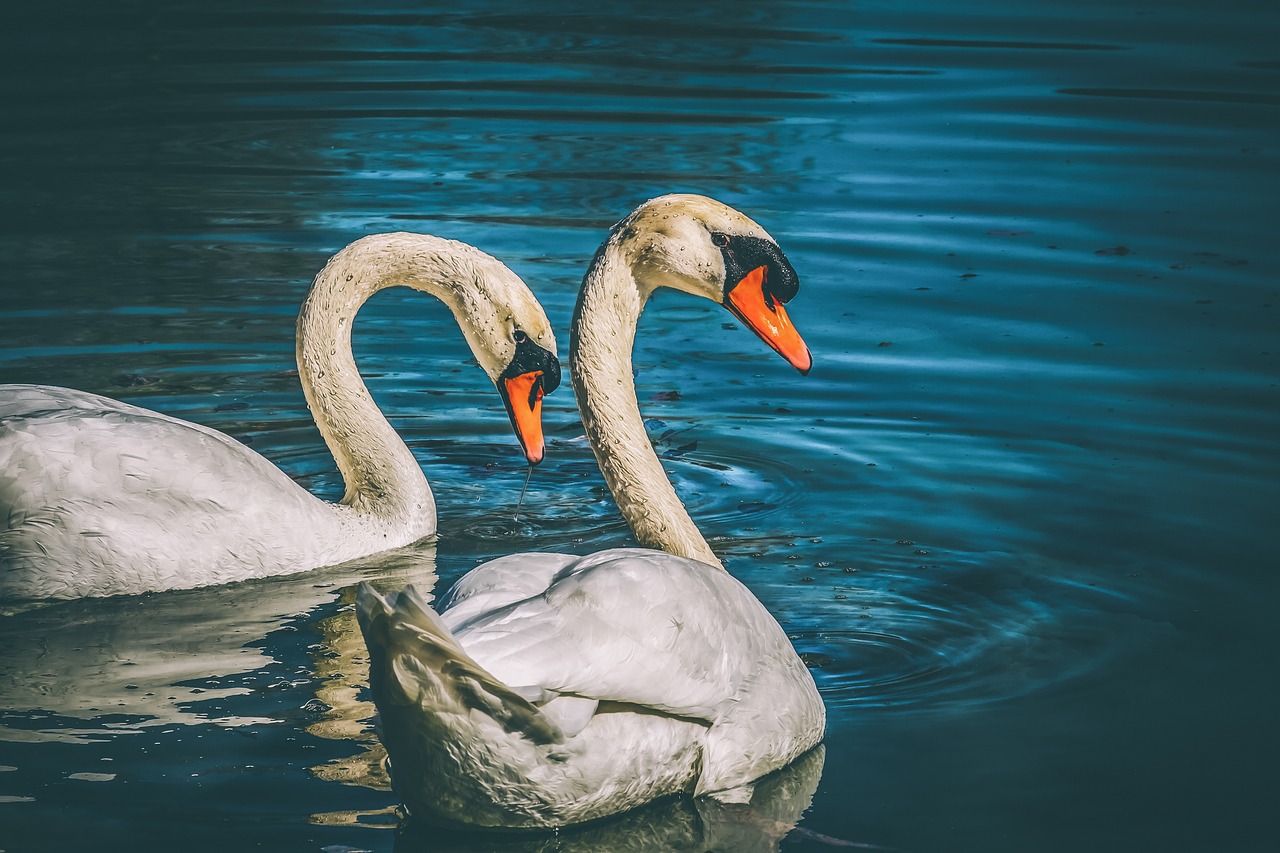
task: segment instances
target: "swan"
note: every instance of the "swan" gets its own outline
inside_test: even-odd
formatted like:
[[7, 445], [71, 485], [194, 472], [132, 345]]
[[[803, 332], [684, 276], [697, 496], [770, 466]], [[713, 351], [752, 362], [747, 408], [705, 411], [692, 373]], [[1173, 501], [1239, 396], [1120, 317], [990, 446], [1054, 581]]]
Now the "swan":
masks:
[[824, 735], [825, 711], [811, 675], [775, 619], [744, 585], [726, 572], [682, 506], [645, 434], [632, 381], [631, 359], [635, 330], [646, 299], [659, 287], [671, 287], [720, 302], [802, 373], [810, 369], [812, 357], [781, 304], [797, 293], [798, 277], [772, 237], [740, 212], [702, 196], [672, 195], [647, 201], [613, 228], [585, 275], [571, 326], [570, 371], [587, 436], [618, 505], [644, 548], [616, 548], [585, 556], [531, 552], [502, 557], [468, 572], [432, 609], [412, 586], [389, 596], [362, 585], [357, 596], [357, 617], [370, 652], [370, 686], [395, 788], [411, 814], [439, 822], [489, 827], [555, 828], [605, 817], [674, 793], [711, 794], [733, 803], [750, 800], [752, 782], [810, 751]]
[[544, 311], [521, 279], [499, 261], [467, 244], [428, 235], [399, 232], [365, 236], [338, 252], [317, 275], [297, 317], [298, 374], [309, 408], [346, 484], [345, 497], [336, 505], [313, 496], [270, 462], [234, 439], [209, 428], [90, 393], [40, 385], [0, 385], [0, 599], [67, 599], [197, 587], [318, 568], [407, 545], [436, 532], [435, 498], [414, 456], [378, 409], [361, 378], [351, 351], [351, 326], [361, 305], [378, 290], [401, 284], [438, 297], [453, 313], [477, 361], [496, 385], [530, 465], [542, 459], [541, 400], [560, 383], [554, 337]]

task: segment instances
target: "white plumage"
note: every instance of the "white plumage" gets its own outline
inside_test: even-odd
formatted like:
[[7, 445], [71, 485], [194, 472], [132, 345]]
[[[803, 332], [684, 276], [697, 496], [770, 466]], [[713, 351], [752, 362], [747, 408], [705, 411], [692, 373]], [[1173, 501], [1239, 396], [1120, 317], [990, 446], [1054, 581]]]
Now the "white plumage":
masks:
[[0, 589], [6, 598], [68, 598], [204, 585], [335, 563], [351, 551], [355, 522], [350, 511], [315, 499], [267, 460], [227, 436], [207, 428], [85, 392], [42, 386], [0, 386], [0, 505], [8, 514], [0, 522]]
[[[787, 320], [780, 304], [794, 292], [794, 272], [760, 226], [720, 203], [696, 196], [668, 196], [646, 203], [614, 228], [587, 273], [574, 318], [571, 369], [585, 428], [610, 489], [641, 543], [663, 549], [611, 549], [584, 557], [542, 553], [518, 554], [491, 561], [464, 576], [442, 600], [438, 616], [412, 588], [386, 597], [363, 585], [356, 608], [371, 657], [370, 679], [395, 787], [414, 815], [481, 826], [554, 827], [600, 818], [673, 793], [712, 794], [729, 799], [749, 799], [753, 781], [801, 756], [821, 741], [826, 715], [812, 678], [779, 625], [747, 588], [724, 571], [675, 494], [644, 434], [630, 373], [633, 336], [644, 302], [656, 286], [672, 286], [725, 303], [740, 277], [766, 289], [756, 298], [781, 320], [738, 315], [766, 340]], [[797, 336], [774, 347], [807, 371], [808, 353]]]
[[555, 344], [545, 314], [521, 280], [495, 259], [465, 244], [426, 235], [395, 233], [363, 237], [334, 256], [316, 278], [298, 319], [298, 367], [307, 402], [348, 486], [343, 502], [332, 505], [313, 496], [259, 454], [215, 430], [90, 393], [37, 385], [0, 385], [0, 599], [75, 598], [192, 587], [308, 570], [405, 545], [435, 533], [435, 501], [419, 465], [369, 396], [351, 354], [350, 329], [361, 304], [382, 287], [407, 285], [439, 297], [454, 312], [479, 363], [506, 395], [499, 378], [517, 355], [517, 339], [526, 350], [535, 342], [552, 362]]
[[[613, 549], [582, 557], [524, 553], [489, 562], [464, 578], [443, 602], [439, 617], [410, 588], [385, 600], [370, 590], [360, 596], [361, 620], [372, 652], [382, 736], [391, 754], [394, 784], [413, 813], [490, 825], [561, 825], [598, 818], [679, 790], [698, 794], [738, 788], [784, 765], [818, 741], [824, 724], [821, 704], [812, 699], [813, 681], [775, 620], [750, 592], [725, 571], [697, 561], [643, 549]], [[519, 572], [521, 584], [541, 571], [540, 590], [517, 601], [499, 581], [505, 572]], [[458, 765], [482, 770], [459, 775]], [[408, 756], [391, 744], [412, 749]]]

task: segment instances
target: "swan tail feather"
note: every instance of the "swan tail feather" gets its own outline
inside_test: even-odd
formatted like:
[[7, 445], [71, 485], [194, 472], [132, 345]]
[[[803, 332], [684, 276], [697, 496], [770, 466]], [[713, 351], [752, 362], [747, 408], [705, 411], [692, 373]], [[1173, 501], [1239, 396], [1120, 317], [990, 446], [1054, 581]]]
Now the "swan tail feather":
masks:
[[370, 681], [376, 704], [380, 709], [409, 705], [443, 714], [465, 714], [476, 710], [493, 719], [508, 732], [518, 733], [538, 744], [561, 743], [566, 735], [527, 698], [532, 688], [512, 688], [495, 678], [466, 653], [447, 626], [431, 608], [413, 586], [384, 597], [366, 583], [361, 583], [357, 595], [357, 617], [371, 658]]

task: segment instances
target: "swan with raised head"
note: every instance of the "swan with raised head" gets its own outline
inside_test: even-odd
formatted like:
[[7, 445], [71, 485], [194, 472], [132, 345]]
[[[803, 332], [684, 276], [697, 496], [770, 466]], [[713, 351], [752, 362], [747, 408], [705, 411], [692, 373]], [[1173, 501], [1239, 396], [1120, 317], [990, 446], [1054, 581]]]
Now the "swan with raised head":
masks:
[[520, 278], [499, 261], [467, 244], [432, 236], [400, 232], [362, 237], [333, 256], [315, 279], [297, 320], [297, 360], [300, 380], [315, 421], [345, 481], [345, 497], [337, 504], [316, 498], [262, 456], [215, 430], [94, 394], [40, 385], [0, 385], [0, 599], [75, 598], [196, 587], [313, 569], [407, 545], [436, 532], [435, 497], [413, 455], [376, 406], [360, 376], [351, 349], [351, 326], [362, 303], [382, 288], [404, 285], [438, 297], [453, 312], [477, 361], [495, 383], [530, 464], [542, 459], [541, 399], [560, 382], [554, 338], [544, 311]]
[[757, 224], [731, 208], [701, 196], [673, 195], [646, 202], [613, 228], [585, 276], [573, 320], [570, 367], [583, 422], [607, 483], [640, 543], [650, 547], [611, 549], [583, 557], [548, 553], [517, 554], [489, 562], [460, 579], [434, 612], [412, 587], [386, 597], [363, 585], [357, 599], [357, 614], [371, 655], [370, 681], [394, 785], [412, 814], [440, 821], [497, 827], [555, 827], [596, 819], [675, 793], [708, 794], [739, 801], [749, 798], [753, 781], [788, 764], [822, 740], [826, 714], [813, 680], [778, 623], [748, 589], [722, 568], [668, 481], [644, 431], [632, 379], [631, 356], [638, 319], [649, 295], [665, 285], [722, 303], [802, 373], [809, 369], [812, 357], [781, 305], [798, 291], [797, 275], [775, 242]]

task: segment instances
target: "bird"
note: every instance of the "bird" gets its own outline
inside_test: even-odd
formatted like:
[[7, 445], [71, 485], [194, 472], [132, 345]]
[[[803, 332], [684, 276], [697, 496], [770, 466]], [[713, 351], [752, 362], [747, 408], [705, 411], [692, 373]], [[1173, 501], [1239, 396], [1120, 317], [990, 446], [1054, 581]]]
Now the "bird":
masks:
[[572, 319], [569, 368], [583, 424], [609, 489], [643, 548], [612, 548], [584, 556], [536, 552], [499, 557], [468, 572], [433, 607], [412, 585], [386, 595], [362, 584], [356, 597], [357, 618], [370, 653], [370, 687], [395, 789], [411, 815], [435, 824], [552, 830], [621, 813], [670, 794], [709, 795], [728, 802], [749, 802], [754, 782], [812, 750], [825, 736], [825, 710], [813, 678], [778, 623], [759, 600], [720, 564], [672, 488], [645, 434], [632, 379], [631, 357], [638, 319], [647, 299], [659, 287], [674, 288], [721, 303], [801, 373], [809, 372], [813, 357], [783, 307], [798, 292], [798, 277], [778, 245], [759, 225], [729, 206], [703, 196], [680, 194], [650, 199], [613, 227], [586, 272]]
[[363, 236], [333, 255], [314, 280], [297, 316], [296, 352], [299, 377], [308, 406], [345, 482], [345, 496], [336, 504], [314, 496], [268, 460], [235, 439], [207, 427], [92, 393], [43, 385], [0, 385], [0, 600], [72, 599], [199, 587], [313, 569], [405, 546], [436, 533], [435, 496], [414, 456], [377, 407], [362, 380], [351, 349], [351, 329], [361, 305], [379, 289], [404, 285], [439, 298], [452, 311], [477, 362], [494, 382], [529, 465], [540, 463], [544, 450], [541, 416], [542, 397], [560, 384], [560, 368], [553, 331], [542, 307], [521, 279], [500, 261], [468, 244], [431, 235], [397, 232]]

